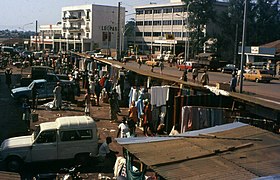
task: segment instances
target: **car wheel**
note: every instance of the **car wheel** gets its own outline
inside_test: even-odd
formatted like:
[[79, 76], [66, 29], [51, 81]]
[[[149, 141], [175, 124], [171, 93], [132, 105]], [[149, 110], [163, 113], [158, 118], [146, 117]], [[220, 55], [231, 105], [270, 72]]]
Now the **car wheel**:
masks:
[[260, 82], [258, 78], [256, 78], [255, 82], [259, 83]]
[[6, 162], [6, 168], [10, 171], [14, 172], [18, 172], [20, 169], [22, 165], [22, 160], [20, 158], [16, 157], [11, 157], [7, 159]]

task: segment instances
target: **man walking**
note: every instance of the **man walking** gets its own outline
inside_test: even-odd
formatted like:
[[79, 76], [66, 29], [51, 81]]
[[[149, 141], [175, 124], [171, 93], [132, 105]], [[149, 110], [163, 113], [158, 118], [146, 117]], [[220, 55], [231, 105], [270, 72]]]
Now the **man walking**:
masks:
[[232, 77], [230, 81], [230, 91], [232, 92], [236, 92], [237, 79], [235, 75], [233, 74], [232, 73]]
[[62, 106], [62, 97], [61, 93], [62, 89], [60, 85], [60, 82], [57, 82], [57, 84], [53, 91], [54, 95], [54, 107], [56, 110], [60, 110]]
[[205, 69], [203, 74], [202, 75], [200, 80], [203, 86], [210, 84], [209, 83], [209, 76], [206, 69]]
[[193, 68], [192, 73], [193, 82], [196, 82], [196, 80], [198, 76], [198, 69], [197, 68]]

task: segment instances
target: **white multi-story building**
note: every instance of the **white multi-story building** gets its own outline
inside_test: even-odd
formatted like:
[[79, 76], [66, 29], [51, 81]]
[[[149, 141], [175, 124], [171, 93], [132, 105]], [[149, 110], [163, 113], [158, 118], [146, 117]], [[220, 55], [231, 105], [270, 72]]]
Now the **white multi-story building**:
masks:
[[[62, 13], [61, 22], [57, 25], [48, 25], [40, 26], [40, 34], [36, 37], [31, 37], [31, 41], [34, 45], [37, 41], [37, 46], [41, 49], [46, 46], [46, 42], [47, 43], [52, 45], [51, 49], [55, 51], [65, 51], [69, 50], [88, 51], [92, 50], [96, 48], [107, 49], [116, 49], [117, 43], [118, 22], [120, 30], [124, 29], [125, 21], [125, 8], [121, 6], [119, 10], [117, 6], [110, 6], [90, 4], [90, 5], [71, 6], [62, 8]], [[120, 40], [122, 37], [122, 33], [120, 33]], [[121, 19], [118, 20], [118, 14]]]
[[[170, 0], [170, 3], [166, 4], [152, 4], [141, 6], [135, 7], [136, 13], [135, 19], [136, 21], [135, 43], [140, 50], [146, 51], [150, 51], [151, 53], [160, 52], [164, 50], [171, 50], [172, 48], [175, 53], [175, 47], [180, 49], [181, 53], [183, 51], [188, 34], [187, 29], [190, 33], [192, 31], [185, 27], [188, 14], [187, 10], [187, 5], [180, 0]], [[223, 11], [227, 7], [227, 3], [218, 2], [214, 2], [214, 11], [219, 12]], [[204, 34], [210, 34], [218, 28], [211, 22], [205, 26]]]

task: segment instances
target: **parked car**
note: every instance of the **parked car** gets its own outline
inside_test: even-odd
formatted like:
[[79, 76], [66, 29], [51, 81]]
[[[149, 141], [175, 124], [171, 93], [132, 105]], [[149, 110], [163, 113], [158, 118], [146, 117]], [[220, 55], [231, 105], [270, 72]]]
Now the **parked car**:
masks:
[[180, 64], [176, 67], [178, 67], [178, 70], [181, 70], [179, 71], [184, 70], [192, 71], [193, 68], [199, 68], [199, 64], [196, 62], [186, 61], [188, 62], [183, 62], [185, 63]]
[[221, 68], [221, 72], [224, 73], [233, 73], [233, 71], [236, 71], [237, 73], [238, 69], [234, 64], [227, 64], [227, 65]]
[[[31, 99], [32, 97], [32, 89], [36, 87], [37, 97], [39, 99], [53, 98], [53, 91], [55, 87], [57, 82], [55, 81], [48, 81], [44, 79], [37, 79], [39, 80], [34, 80], [26, 87], [21, 87], [15, 88], [11, 90], [11, 96], [16, 100], [23, 103], [24, 99]], [[76, 95], [78, 95], [78, 87], [73, 81], [65, 80], [60, 80], [60, 84], [61, 83], [63, 99], [66, 98], [65, 95], [69, 95], [69, 89], [71, 89], [73, 93], [74, 97]]]
[[273, 81], [273, 77], [268, 71], [268, 70], [253, 69], [243, 74], [244, 78], [244, 80], [249, 80], [257, 82], [265, 82], [269, 83], [272, 79]]
[[28, 87], [21, 87], [15, 88], [11, 90], [11, 96], [16, 100], [21, 102], [25, 99], [31, 99], [32, 97], [32, 89], [35, 88], [36, 88], [38, 95], [38, 99], [53, 97], [53, 90], [56, 84], [56, 82], [48, 82], [44, 79], [40, 79], [36, 80], [33, 80]]
[[123, 57], [123, 61], [127, 62], [131, 60], [134, 61], [136, 61], [136, 56], [134, 55], [130, 55], [132, 56], [127, 56]]
[[32, 135], [15, 137], [4, 140], [1, 145], [0, 154], [0, 160], [5, 162], [6, 166], [9, 171], [16, 171], [20, 170], [22, 164], [25, 163], [49, 161], [59, 160], [74, 159], [78, 162], [82, 162], [92, 156], [93, 157], [97, 156], [98, 150], [98, 132], [96, 124], [92, 118], [88, 116], [74, 116], [70, 117], [62, 117], [58, 118], [53, 122], [47, 122], [39, 124]]

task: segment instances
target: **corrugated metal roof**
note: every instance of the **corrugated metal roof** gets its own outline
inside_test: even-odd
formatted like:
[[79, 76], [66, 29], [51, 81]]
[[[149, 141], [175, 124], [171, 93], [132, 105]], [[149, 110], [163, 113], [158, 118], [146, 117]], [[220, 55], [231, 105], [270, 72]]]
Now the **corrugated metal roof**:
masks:
[[208, 134], [204, 134], [204, 137], [189, 137], [167, 141], [154, 142], [135, 144], [124, 144], [124, 149], [125, 148], [142, 162], [147, 165], [165, 179], [249, 179], [276, 174], [280, 172], [280, 140], [279, 135], [248, 125], [246, 126], [238, 126], [232, 129], [228, 129], [224, 131], [220, 131]]

